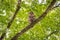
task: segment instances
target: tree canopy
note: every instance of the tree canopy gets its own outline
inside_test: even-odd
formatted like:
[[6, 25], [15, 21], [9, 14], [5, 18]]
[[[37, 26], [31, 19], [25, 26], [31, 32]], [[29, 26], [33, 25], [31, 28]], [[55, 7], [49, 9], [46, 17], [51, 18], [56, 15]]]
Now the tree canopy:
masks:
[[[0, 40], [60, 40], [60, 0], [0, 0]], [[30, 10], [31, 11], [34, 13], [35, 17], [35, 21], [34, 21], [30, 24], [28, 20]]]

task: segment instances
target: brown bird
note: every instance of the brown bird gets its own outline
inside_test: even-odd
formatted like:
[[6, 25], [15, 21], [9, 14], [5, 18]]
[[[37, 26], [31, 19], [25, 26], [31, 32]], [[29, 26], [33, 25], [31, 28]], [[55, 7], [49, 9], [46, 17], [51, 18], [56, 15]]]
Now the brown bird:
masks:
[[33, 11], [29, 12], [29, 20], [28, 18], [29, 23], [31, 23], [35, 20], [35, 16], [33, 12], [31, 12]]

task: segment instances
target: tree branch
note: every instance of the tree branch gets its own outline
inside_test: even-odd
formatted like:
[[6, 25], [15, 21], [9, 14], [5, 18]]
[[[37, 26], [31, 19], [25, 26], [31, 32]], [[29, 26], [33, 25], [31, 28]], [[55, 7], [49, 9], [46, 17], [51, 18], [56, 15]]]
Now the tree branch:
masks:
[[34, 21], [23, 29], [22, 28], [21, 32], [17, 33], [11, 40], [17, 40], [17, 38], [27, 31], [31, 28], [33, 28], [34, 25], [40, 21], [47, 15], [48, 11], [52, 8], [56, 1], [57, 0], [52, 0], [51, 4], [49, 5], [45, 12]]
[[52, 8], [53, 9], [59, 7], [60, 7], [60, 4], [57, 5]]
[[[9, 29], [16, 16], [20, 8], [20, 6], [21, 0], [18, 0], [18, 2], [16, 10], [12, 18], [8, 24], [6, 29]], [[5, 31], [0, 38], [0, 40], [2, 40], [6, 34], [6, 31]]]
[[52, 32], [46, 37], [48, 40], [49, 35], [50, 37], [51, 35], [56, 33], [60, 31], [58, 31], [57, 30]]

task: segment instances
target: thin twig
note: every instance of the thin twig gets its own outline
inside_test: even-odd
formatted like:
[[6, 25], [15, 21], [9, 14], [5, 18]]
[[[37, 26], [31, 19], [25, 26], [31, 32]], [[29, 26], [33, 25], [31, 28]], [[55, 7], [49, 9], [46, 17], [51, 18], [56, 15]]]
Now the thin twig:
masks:
[[57, 30], [50, 33], [50, 34], [46, 36], [46, 38], [47, 40], [50, 35], [51, 37], [51, 35], [56, 33], [60, 31], [58, 31]]
[[52, 8], [56, 1], [57, 0], [52, 0], [51, 4], [49, 5], [45, 12], [34, 21], [30, 24], [25, 27], [25, 28], [21, 30], [22, 31], [18, 33], [10, 40], [17, 40], [17, 38], [27, 31], [31, 28], [33, 28], [34, 25], [40, 21], [47, 15], [48, 11]]
[[[12, 18], [8, 24], [6, 30], [9, 29], [12, 24], [12, 23], [14, 20], [20, 8], [20, 6], [21, 0], [18, 0], [18, 2], [16, 10]], [[4, 40], [3, 39], [6, 34], [6, 31], [5, 31], [0, 38], [0, 40]]]
[[58, 7], [60, 7], [60, 4], [59, 4], [55, 6], [51, 9], [54, 9]]

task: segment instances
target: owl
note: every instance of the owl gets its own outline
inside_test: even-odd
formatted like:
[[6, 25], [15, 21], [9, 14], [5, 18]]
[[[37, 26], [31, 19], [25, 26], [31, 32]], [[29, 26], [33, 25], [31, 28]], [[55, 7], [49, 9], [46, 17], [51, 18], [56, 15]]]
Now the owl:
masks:
[[31, 23], [35, 20], [35, 16], [33, 12], [31, 12], [33, 11], [29, 12], [29, 18], [28, 19], [29, 23]]

